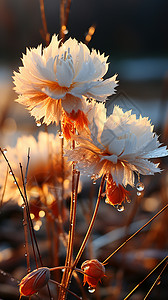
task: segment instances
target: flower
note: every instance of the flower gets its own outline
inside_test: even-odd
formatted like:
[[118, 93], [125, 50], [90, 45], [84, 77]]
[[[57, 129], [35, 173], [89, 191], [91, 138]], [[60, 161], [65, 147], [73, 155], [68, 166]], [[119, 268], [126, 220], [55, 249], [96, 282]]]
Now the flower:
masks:
[[57, 36], [53, 35], [51, 42], [48, 47], [42, 49], [42, 45], [38, 46], [37, 48], [27, 49], [22, 60], [23, 66], [19, 68], [19, 72], [14, 72], [14, 77], [15, 90], [19, 95], [16, 101], [26, 106], [38, 122], [43, 117], [43, 123], [49, 124], [55, 122], [57, 125], [61, 119], [62, 110], [73, 123], [74, 119], [77, 125], [80, 121], [83, 127], [87, 124], [87, 116], [82, 113], [86, 98], [93, 99], [101, 102], [105, 101], [107, 97], [115, 92], [115, 87], [117, 86], [116, 75], [108, 79], [104, 80], [102, 79], [108, 69], [107, 57], [106, 57], [95, 50], [90, 51], [86, 45], [82, 43], [78, 43], [75, 39], [68, 39], [64, 44], [59, 41]]
[[81, 269], [85, 272], [84, 277], [84, 286], [86, 282], [88, 283], [89, 287], [93, 288], [97, 288], [96, 287], [98, 283], [105, 274], [105, 268], [103, 264], [96, 259], [91, 259], [93, 260], [87, 260], [81, 265]]
[[107, 178], [106, 187], [106, 198], [105, 202], [112, 205], [117, 205], [117, 206], [122, 204], [122, 202], [126, 201], [124, 200], [129, 198], [130, 192], [127, 191], [122, 185], [118, 184], [118, 187], [115, 181], [113, 179], [110, 173]]
[[[22, 180], [19, 165], [19, 161], [22, 165], [24, 174], [26, 169], [28, 148], [30, 148], [30, 158], [27, 179], [27, 193], [30, 200], [30, 207], [31, 211], [38, 220], [38, 213], [42, 208], [40, 204], [44, 204], [49, 206], [55, 201], [62, 199], [62, 182], [63, 178], [62, 169], [62, 156], [61, 152], [60, 139], [57, 135], [40, 132], [38, 136], [37, 140], [32, 136], [23, 136], [19, 138], [15, 147], [7, 147], [7, 151], [6, 155], [10, 163], [18, 183], [21, 188], [22, 186]], [[3, 201], [7, 201], [11, 199], [17, 201], [21, 205], [23, 201], [22, 200], [17, 187], [14, 183], [12, 175], [8, 174], [7, 183], [4, 196]], [[71, 195], [71, 170], [70, 163], [64, 158], [64, 196], [65, 198]], [[0, 193], [2, 194], [5, 180], [7, 165], [2, 156], [0, 158]]]
[[89, 126], [91, 133], [82, 132], [77, 136], [72, 136], [77, 142], [75, 149], [66, 151], [67, 158], [76, 162], [76, 168], [82, 172], [91, 175], [96, 179], [103, 174], [111, 175], [114, 181], [117, 186], [122, 185], [127, 186], [128, 183], [132, 187], [134, 186], [135, 178], [134, 172], [144, 175], [152, 175], [157, 172], [161, 171], [158, 167], [159, 164], [155, 164], [148, 159], [153, 158], [167, 156], [168, 152], [167, 148], [159, 143], [157, 135], [153, 131], [153, 127], [148, 119], [148, 118], [140, 116], [138, 119], [135, 114], [131, 114], [131, 110], [124, 113], [122, 109], [118, 106], [114, 106], [113, 113], [107, 118], [105, 122], [98, 122], [99, 115], [95, 114], [92, 121]]
[[41, 268], [36, 269], [26, 275], [21, 281], [19, 285], [20, 285], [20, 298], [23, 296], [30, 296], [37, 292], [43, 287], [47, 284], [50, 278], [50, 272], [49, 268], [45, 267], [41, 267]]

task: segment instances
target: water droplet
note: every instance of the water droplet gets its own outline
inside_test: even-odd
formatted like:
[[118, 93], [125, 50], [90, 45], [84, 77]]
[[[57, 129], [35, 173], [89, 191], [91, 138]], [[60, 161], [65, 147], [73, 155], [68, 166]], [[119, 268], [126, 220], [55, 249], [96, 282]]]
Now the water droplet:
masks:
[[93, 182], [94, 186], [96, 183], [96, 181], [94, 179]]
[[23, 203], [21, 207], [24, 209], [25, 205]]
[[9, 174], [12, 175], [12, 171], [9, 171]]
[[65, 272], [65, 269], [62, 269], [62, 272]]
[[27, 253], [25, 253], [25, 257], [27, 257]]
[[131, 203], [131, 199], [127, 198], [126, 199], [127, 203]]
[[38, 121], [36, 121], [36, 126], [39, 127], [42, 125], [40, 120]]
[[90, 293], [94, 293], [95, 292], [95, 288], [94, 288], [90, 286], [88, 288], [88, 292]]
[[145, 187], [143, 183], [142, 182], [138, 182], [136, 185], [136, 187], [137, 191], [142, 192], [143, 191]]
[[10, 277], [11, 281], [14, 281], [15, 279], [11, 277], [11, 279]]
[[17, 184], [17, 182], [15, 181], [12, 183]]
[[157, 285], [160, 285], [161, 284], [161, 280], [159, 279], [157, 283]]
[[7, 153], [7, 149], [5, 148], [1, 150], [4, 152], [2, 153], [6, 154]]
[[117, 210], [120, 212], [124, 211], [125, 207], [121, 204], [122, 205], [117, 205]]
[[62, 140], [63, 136], [63, 132], [62, 131], [58, 131], [59, 135], [59, 139], [60, 137]]
[[143, 194], [141, 192], [137, 192], [137, 196], [139, 197]]

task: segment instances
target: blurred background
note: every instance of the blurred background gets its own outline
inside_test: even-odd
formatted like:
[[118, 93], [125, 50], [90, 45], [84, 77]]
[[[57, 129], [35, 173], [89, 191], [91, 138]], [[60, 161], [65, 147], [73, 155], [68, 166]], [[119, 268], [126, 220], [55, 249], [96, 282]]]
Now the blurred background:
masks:
[[[71, 37], [88, 44], [89, 49], [94, 48], [109, 56], [109, 70], [106, 77], [118, 74], [119, 84], [116, 95], [112, 96], [107, 105], [109, 115], [112, 110], [114, 104], [118, 104], [125, 110], [132, 109], [137, 115], [148, 116], [155, 126], [155, 131], [161, 136], [160, 141], [168, 145], [168, 40], [167, 36], [168, 28], [168, 0], [72, 0], [67, 27], [66, 39]], [[37, 135], [39, 130], [44, 130], [44, 125], [39, 129], [25, 108], [14, 101], [17, 97], [13, 90], [12, 77], [13, 71], [18, 69], [21, 64], [21, 58], [27, 47], [35, 47], [41, 43], [45, 44], [40, 33], [42, 25], [39, 0], [0, 0], [0, 147], [14, 146], [18, 136], [29, 134]], [[88, 295], [89, 299], [123, 299], [130, 290], [164, 257], [167, 250], [168, 243], [167, 239], [168, 213], [164, 212], [153, 224], [149, 235], [149, 229], [143, 233], [123, 251], [119, 252], [110, 262], [107, 278], [95, 296]], [[146, 187], [142, 198], [137, 200], [136, 193], [132, 194], [132, 202], [122, 214], [107, 205], [102, 204], [98, 220], [95, 227], [92, 246], [97, 258], [104, 259], [123, 241], [123, 228], [128, 230], [129, 224], [135, 221], [132, 231], [139, 227], [139, 219], [143, 224], [168, 201], [168, 179], [167, 166], [168, 162], [166, 158], [161, 161], [162, 174], [143, 179]], [[22, 212], [15, 206], [6, 205], [1, 207], [0, 216], [0, 268], [19, 279], [24, 275], [25, 267], [24, 257], [20, 260], [16, 258], [18, 249], [17, 245], [21, 246], [24, 239], [20, 220]], [[60, 33], [60, 0], [44, 0], [48, 31], [51, 35]], [[0, 299], [19, 299], [15, 281], [12, 288], [11, 277], [1, 273], [0, 282]], [[167, 299], [168, 291], [166, 274], [149, 299]], [[153, 276], [131, 299], [142, 300], [155, 279]], [[80, 195], [81, 203], [87, 200], [88, 187], [92, 190], [92, 185], [88, 182]], [[90, 26], [95, 26], [95, 31], [90, 41], [85, 40]], [[81, 236], [85, 231], [79, 217], [79, 232]], [[97, 240], [107, 233], [111, 233], [112, 239], [108, 236], [103, 240]], [[51, 125], [48, 130], [54, 132], [56, 128]], [[22, 232], [22, 235], [18, 236], [17, 231]], [[10, 285], [11, 294], [7, 294]], [[38, 233], [41, 237], [44, 233]], [[120, 230], [114, 233], [116, 229]], [[44, 297], [40, 299], [48, 299]]]

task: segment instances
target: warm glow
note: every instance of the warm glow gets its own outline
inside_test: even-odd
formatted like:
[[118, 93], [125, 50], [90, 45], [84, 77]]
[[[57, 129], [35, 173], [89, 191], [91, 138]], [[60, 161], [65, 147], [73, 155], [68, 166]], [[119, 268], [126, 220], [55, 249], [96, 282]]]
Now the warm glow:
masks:
[[65, 31], [66, 30], [66, 26], [64, 25], [61, 27], [62, 31]]
[[36, 222], [34, 226], [34, 230], [38, 231], [40, 228], [42, 224], [41, 220], [40, 220], [36, 221]]
[[88, 34], [93, 35], [95, 31], [95, 27], [93, 26], [92, 25], [89, 29]]
[[91, 35], [89, 34], [87, 34], [85, 39], [88, 43], [91, 39]]
[[32, 220], [36, 217], [35, 216], [33, 213], [30, 213], [30, 216]]
[[41, 218], [45, 216], [45, 213], [42, 209], [39, 213], [39, 217], [41, 217]]
[[0, 262], [2, 262], [2, 261], [10, 259], [12, 256], [12, 251], [9, 249], [5, 249], [1, 251], [0, 252]]

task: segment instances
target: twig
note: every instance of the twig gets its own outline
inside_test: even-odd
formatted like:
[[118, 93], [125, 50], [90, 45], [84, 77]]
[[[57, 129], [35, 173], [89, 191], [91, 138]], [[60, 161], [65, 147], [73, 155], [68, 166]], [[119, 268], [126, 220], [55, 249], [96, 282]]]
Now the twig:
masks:
[[126, 300], [130, 298], [130, 297], [134, 292], [147, 278], [161, 265], [168, 257], [167, 255], [152, 271], [139, 283], [136, 285], [136, 287], [123, 299]]
[[41, 14], [43, 29], [41, 31], [42, 36], [45, 41], [47, 46], [49, 45], [50, 38], [50, 34], [48, 32], [46, 19], [44, 5], [44, 0], [40, 0], [40, 6]]
[[32, 225], [31, 220], [29, 208], [27, 197], [26, 188], [24, 182], [25, 182], [23, 174], [23, 171], [21, 163], [20, 162], [20, 166], [22, 181], [24, 192], [25, 197], [24, 204], [25, 204], [24, 207], [24, 211], [26, 208], [26, 213], [29, 226], [29, 229], [31, 240], [33, 252], [34, 257], [36, 265], [36, 268], [38, 268], [37, 258], [36, 256], [34, 244], [33, 235], [32, 236], [33, 228], [33, 223]]
[[156, 214], [146, 223], [138, 230], [133, 234], [124, 242], [110, 255], [103, 261], [103, 264], [107, 262], [110, 258], [124, 246], [135, 236], [141, 231], [148, 225], [158, 216], [165, 210], [168, 208], [168, 204], [166, 205]]
[[28, 157], [27, 162], [25, 175], [24, 182], [24, 184], [26, 188], [27, 180], [28, 170], [30, 158], [30, 148], [28, 148], [28, 152], [27, 159]]
[[64, 292], [67, 292], [71, 294], [77, 298], [77, 299], [81, 300], [81, 297], [78, 296], [74, 293], [68, 289], [63, 286], [59, 283], [57, 281], [53, 280], [50, 279], [49, 281], [55, 284], [56, 284], [64, 290], [66, 291]]
[[2, 206], [4, 197], [6, 189], [8, 175], [8, 171], [9, 171], [7, 166], [6, 176], [5, 177], [5, 182], [4, 183], [2, 195], [0, 203], [0, 209]]
[[159, 284], [157, 283], [161, 280], [160, 279], [161, 276], [168, 264], [168, 261], [167, 261], [164, 266], [160, 273], [157, 277], [155, 281], [150, 289], [144, 298], [144, 300], [146, 300], [149, 295], [155, 286], [157, 284]]
[[73, 264], [73, 268], [75, 268], [83, 252], [90, 235], [93, 228], [94, 223], [96, 218], [99, 206], [103, 191], [104, 184], [105, 180], [105, 174], [102, 178], [99, 190], [99, 192], [96, 204], [92, 218], [88, 229], [84, 239], [80, 248]]

